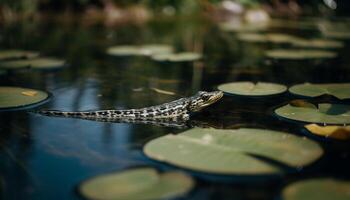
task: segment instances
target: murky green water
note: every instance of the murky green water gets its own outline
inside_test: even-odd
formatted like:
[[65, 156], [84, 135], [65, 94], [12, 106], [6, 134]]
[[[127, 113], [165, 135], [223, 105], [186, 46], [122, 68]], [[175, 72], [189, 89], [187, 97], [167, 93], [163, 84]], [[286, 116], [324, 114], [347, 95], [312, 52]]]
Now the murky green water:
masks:
[[[121, 25], [107, 28], [102, 25], [89, 25], [85, 23], [65, 21], [61, 22], [54, 21], [31, 23], [26, 22], [9, 25], [1, 25], [0, 34], [1, 49], [15, 48], [41, 51], [44, 55], [66, 59], [70, 66], [57, 71], [36, 71], [24, 70], [1, 76], [0, 83], [7, 86], [19, 86], [44, 90], [52, 92], [52, 99], [42, 109], [71, 110], [91, 110], [113, 108], [134, 108], [155, 105], [193, 94], [200, 90], [214, 90], [218, 84], [235, 81], [261, 81], [281, 83], [290, 86], [297, 83], [310, 82], [322, 83], [350, 81], [350, 61], [347, 54], [348, 46], [340, 50], [338, 58], [324, 61], [273, 61], [264, 58], [264, 50], [276, 47], [286, 47], [286, 45], [244, 43], [237, 40], [233, 33], [222, 32], [215, 24], [203, 19], [168, 20], [153, 21], [143, 25]], [[142, 154], [142, 146], [151, 139], [170, 133], [177, 133], [183, 131], [179, 129], [147, 125], [107, 123], [66, 118], [56, 118], [41, 116], [23, 111], [1, 112], [0, 137], [0, 196], [4, 199], [80, 199], [75, 187], [87, 178], [103, 173], [125, 169], [137, 166], [154, 166], [160, 169], [172, 169], [176, 168], [150, 161]], [[322, 159], [311, 166], [280, 178], [259, 181], [253, 178], [235, 177], [210, 177], [204, 174], [194, 174], [198, 183], [196, 189], [188, 195], [186, 199], [273, 199], [278, 197], [281, 188], [292, 181], [307, 177], [330, 176], [350, 179], [349, 148], [348, 143], [320, 141], [325, 150], [325, 154]], [[285, 131], [300, 135], [305, 133], [300, 124], [283, 121], [272, 115], [273, 108], [286, 102], [293, 97], [286, 94], [281, 96], [265, 98], [245, 98], [226, 96], [219, 102], [194, 117], [195, 123], [211, 127], [222, 128], [257, 127]], [[162, 63], [153, 61], [146, 57], [112, 57], [105, 54], [105, 49], [113, 45], [122, 44], [146, 44], [149, 43], [161, 43], [173, 45], [177, 50], [202, 52], [205, 58], [201, 61], [182, 63]], [[317, 35], [315, 31], [287, 30], [276, 29], [271, 31], [283, 31], [297, 35], [308, 36]], [[149, 88], [155, 88], [175, 92], [175, 96], [157, 93]]]

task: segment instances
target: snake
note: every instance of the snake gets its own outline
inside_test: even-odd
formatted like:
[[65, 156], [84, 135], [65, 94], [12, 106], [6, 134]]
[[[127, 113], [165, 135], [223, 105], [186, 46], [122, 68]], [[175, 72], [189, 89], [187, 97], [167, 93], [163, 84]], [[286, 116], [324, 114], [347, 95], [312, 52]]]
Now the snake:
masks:
[[178, 121], [183, 122], [189, 120], [191, 114], [198, 112], [210, 105], [215, 103], [223, 97], [223, 91], [213, 91], [209, 92], [205, 91], [200, 91], [194, 95], [190, 97], [181, 98], [173, 101], [154, 106], [147, 107], [143, 108], [118, 110], [113, 109], [109, 110], [83, 111], [75, 111], [43, 110], [36, 111], [36, 113], [47, 116], [60, 117], [76, 118], [99, 121], [108, 122], [120, 122], [133, 123], [152, 124], [156, 124], [166, 126], [175, 126], [180, 124], [181, 127], [183, 124]]

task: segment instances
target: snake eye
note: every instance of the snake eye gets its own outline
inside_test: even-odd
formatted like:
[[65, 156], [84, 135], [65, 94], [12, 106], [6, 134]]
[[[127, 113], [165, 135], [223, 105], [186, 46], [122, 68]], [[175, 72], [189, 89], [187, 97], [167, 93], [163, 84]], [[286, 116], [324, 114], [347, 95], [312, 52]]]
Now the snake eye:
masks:
[[200, 97], [205, 101], [209, 100], [210, 99], [210, 95], [207, 95], [205, 94]]

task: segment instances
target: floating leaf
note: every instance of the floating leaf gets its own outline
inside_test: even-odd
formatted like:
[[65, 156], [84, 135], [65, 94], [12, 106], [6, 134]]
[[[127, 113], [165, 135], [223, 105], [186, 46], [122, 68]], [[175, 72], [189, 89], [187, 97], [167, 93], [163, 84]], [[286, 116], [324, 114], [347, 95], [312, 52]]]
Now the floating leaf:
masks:
[[350, 35], [349, 31], [350, 31], [349, 27], [347, 23], [337, 22], [333, 22], [325, 21], [318, 24], [319, 28], [324, 36], [329, 38], [338, 39], [350, 39]]
[[16, 50], [3, 50], [1, 51], [0, 52], [0, 60], [12, 59], [25, 58], [34, 58], [39, 56], [39, 53], [37, 52], [32, 51]]
[[316, 143], [310, 140], [286, 133], [268, 130], [242, 128], [235, 130], [226, 130], [195, 128], [176, 135], [171, 134], [157, 138], [147, 143], [144, 147], [144, 153], [150, 158], [193, 170], [204, 172], [220, 174], [245, 175], [255, 175], [283, 173], [283, 170], [276, 165], [256, 157], [261, 157], [271, 159], [292, 167], [301, 167], [310, 164], [321, 156], [323, 152], [321, 147]]
[[173, 47], [169, 46], [170, 45], [156, 44], [150, 44], [148, 45], [139, 45], [141, 46], [128, 45], [114, 46], [107, 49], [107, 54], [115, 56], [133, 56], [131, 55], [140, 56], [146, 56], [162, 54], [168, 54], [173, 52]]
[[293, 106], [289, 104], [281, 107], [275, 110], [275, 113], [279, 116], [289, 119], [304, 122], [310, 123], [327, 124], [339, 124], [341, 125], [350, 123], [350, 105], [336, 104], [318, 104], [318, 108]]
[[273, 50], [266, 51], [266, 56], [271, 58], [278, 59], [288, 59], [293, 60], [312, 59], [326, 59], [338, 57], [336, 52], [328, 51], [315, 50], [297, 49], [291, 49], [287, 50], [283, 49], [275, 49]]
[[224, 31], [233, 32], [254, 32], [263, 31], [267, 29], [267, 24], [265, 23], [243, 23], [239, 22], [235, 23], [229, 22], [224, 22], [219, 25], [220, 29]]
[[250, 33], [243, 33], [238, 35], [238, 39], [248, 42], [262, 42], [281, 43], [291, 43], [299, 39], [297, 37], [285, 34], [275, 33], [264, 34]]
[[297, 39], [292, 42], [293, 45], [297, 47], [308, 48], [341, 48], [345, 45], [342, 42], [333, 40], [317, 39]]
[[0, 64], [0, 68], [9, 69], [19, 69], [23, 68], [42, 69], [40, 70], [49, 69], [54, 69], [62, 67], [65, 65], [65, 61], [52, 58], [35, 58], [33, 59], [21, 60], [2, 62]]
[[255, 84], [256, 83], [248, 82], [231, 82], [233, 83], [228, 83], [219, 85], [218, 88], [220, 90], [227, 93], [232, 94], [250, 96], [258, 96], [273, 95], [282, 93], [286, 91], [287, 87], [283, 85], [273, 83], [269, 83], [259, 82]]
[[180, 53], [162, 54], [156, 54], [152, 56], [152, 59], [158, 61], [163, 61], [176, 62], [180, 62], [193, 61], [201, 59], [202, 56], [200, 54], [193, 52], [180, 52]]
[[166, 199], [184, 195], [194, 187], [194, 183], [191, 177], [179, 172], [170, 172], [159, 174], [153, 169], [149, 168], [139, 168], [123, 171], [123, 172], [107, 174], [95, 177], [82, 183], [79, 188], [80, 193], [85, 197], [89, 199], [117, 200], [122, 199], [148, 200], [155, 199]]
[[309, 125], [305, 125], [305, 128], [312, 133], [316, 135], [332, 138], [339, 139], [343, 140], [350, 139], [350, 126], [320, 126], [316, 124], [307, 124]]
[[308, 20], [310, 21], [303, 20], [305, 21], [300, 20], [300, 19], [296, 21], [296, 20], [277, 19], [271, 19], [268, 24], [270, 28], [286, 28], [297, 29], [301, 29], [312, 30], [317, 28], [317, 25], [316, 27], [315, 22]]
[[24, 88], [10, 87], [0, 87], [0, 109], [8, 109], [17, 108], [19, 107], [31, 105], [42, 102], [48, 98], [48, 94], [47, 93], [42, 91]]
[[255, 33], [241, 33], [237, 35], [237, 38], [242, 41], [249, 42], [267, 42], [267, 40], [265, 36], [266, 35]]
[[282, 196], [282, 200], [346, 200], [350, 199], [350, 182], [348, 181], [339, 180], [328, 178], [320, 178], [318, 179], [311, 179], [297, 182], [289, 185], [283, 189]]
[[323, 84], [319, 84], [303, 83], [305, 84], [301, 84], [295, 85], [289, 88], [289, 92], [298, 95], [310, 97], [315, 97], [327, 94], [327, 95], [331, 95], [338, 98], [339, 99], [346, 99], [350, 98], [350, 83], [337, 83]]

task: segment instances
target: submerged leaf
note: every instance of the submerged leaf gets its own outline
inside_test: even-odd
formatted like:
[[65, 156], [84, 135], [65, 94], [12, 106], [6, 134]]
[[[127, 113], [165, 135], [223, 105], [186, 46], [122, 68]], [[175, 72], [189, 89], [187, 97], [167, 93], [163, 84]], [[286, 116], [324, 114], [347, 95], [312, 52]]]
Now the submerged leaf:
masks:
[[291, 184], [284, 188], [282, 194], [282, 199], [285, 200], [346, 200], [350, 199], [350, 182], [348, 181], [339, 180], [328, 178], [321, 178], [317, 179], [312, 179], [300, 181]]
[[152, 87], [153, 88], [149, 88], [152, 90], [156, 92], [161, 94], [172, 95], [176, 95], [176, 93], [169, 91], [164, 90]]
[[318, 108], [314, 107], [302, 107], [294, 106], [290, 104], [281, 107], [275, 110], [275, 113], [279, 116], [288, 119], [305, 122], [309, 123], [330, 124], [339, 124], [341, 125], [350, 123], [350, 105], [336, 104], [318, 104]]
[[150, 158], [193, 170], [204, 172], [220, 174], [247, 175], [278, 174], [284, 171], [277, 166], [255, 156], [271, 159], [292, 167], [301, 167], [309, 164], [318, 159], [323, 153], [322, 148], [316, 143], [310, 140], [286, 133], [268, 130], [242, 128], [237, 130], [223, 130], [195, 128], [176, 135], [168, 135], [157, 138], [147, 143], [144, 147], [144, 153]]
[[350, 83], [337, 83], [323, 84], [319, 84], [303, 83], [305, 84], [301, 84], [295, 85], [289, 88], [289, 91], [294, 94], [310, 97], [315, 97], [320, 96], [325, 94], [330, 95], [331, 95], [338, 98], [339, 99], [346, 99], [350, 98]]
[[149, 168], [140, 168], [123, 171], [124, 172], [106, 174], [92, 178], [82, 183], [79, 188], [80, 193], [85, 197], [89, 199], [118, 200], [118, 199], [143, 200], [161, 199], [165, 198], [168, 199], [186, 194], [194, 185], [193, 180], [188, 176], [179, 172], [170, 172], [159, 174], [153, 169]]
[[233, 83], [229, 83], [218, 85], [218, 89], [224, 92], [237, 95], [252, 96], [258, 96], [273, 95], [282, 93], [286, 91], [287, 87], [283, 85], [272, 83], [257, 82], [256, 84], [252, 82], [231, 82]]
[[305, 128], [312, 133], [316, 135], [332, 138], [339, 139], [343, 140], [350, 139], [350, 126], [320, 126], [316, 124], [307, 124], [309, 125], [305, 125]]

